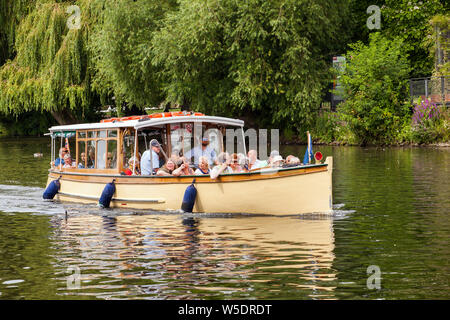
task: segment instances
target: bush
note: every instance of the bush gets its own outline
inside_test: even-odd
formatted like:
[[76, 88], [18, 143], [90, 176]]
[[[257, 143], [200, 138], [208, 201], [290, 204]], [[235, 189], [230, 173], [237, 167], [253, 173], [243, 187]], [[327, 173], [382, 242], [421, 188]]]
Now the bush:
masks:
[[338, 117], [336, 113], [330, 112], [321, 112], [314, 120], [312, 128], [310, 131], [313, 138], [316, 141], [324, 143], [330, 143], [336, 141], [336, 131], [338, 124]]
[[395, 141], [409, 112], [409, 106], [406, 102], [408, 95], [408, 77], [409, 67], [407, 59], [402, 50], [402, 41], [397, 39], [391, 40], [386, 39], [378, 33], [370, 35], [370, 42], [367, 46], [360, 42], [351, 46], [353, 50], [348, 52], [346, 56], [348, 63], [340, 78], [343, 88], [343, 92], [337, 92], [346, 99], [338, 108], [340, 115], [355, 136], [358, 143], [363, 144], [374, 143], [378, 144], [391, 143]]
[[443, 141], [447, 141], [449, 137], [448, 121], [436, 105], [425, 98], [425, 100], [415, 106], [414, 109], [411, 121], [411, 141], [418, 143], [430, 143]]

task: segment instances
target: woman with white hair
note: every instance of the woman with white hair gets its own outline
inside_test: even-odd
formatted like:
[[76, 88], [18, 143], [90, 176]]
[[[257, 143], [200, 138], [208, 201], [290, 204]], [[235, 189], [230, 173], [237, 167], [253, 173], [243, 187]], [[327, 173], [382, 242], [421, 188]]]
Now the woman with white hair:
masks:
[[199, 159], [199, 163], [198, 168], [195, 170], [195, 174], [198, 175], [208, 174], [210, 173], [209, 162], [207, 157], [203, 156], [202, 155]]

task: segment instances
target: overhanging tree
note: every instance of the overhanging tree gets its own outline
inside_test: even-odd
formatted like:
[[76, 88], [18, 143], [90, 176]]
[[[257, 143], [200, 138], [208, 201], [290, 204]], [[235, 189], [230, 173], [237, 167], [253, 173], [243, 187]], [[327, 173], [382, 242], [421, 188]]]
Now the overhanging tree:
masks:
[[67, 7], [74, 2], [38, 0], [33, 11], [22, 20], [15, 35], [15, 50], [17, 54], [14, 59], [7, 62], [0, 68], [0, 112], [16, 115], [31, 111], [42, 112], [47, 111], [51, 113], [59, 123], [69, 123], [88, 118], [92, 116], [98, 103], [94, 103], [97, 95], [91, 89], [90, 81], [91, 77], [89, 53], [87, 46], [89, 34], [89, 23], [95, 19], [101, 1], [91, 1], [87, 0], [77, 1], [82, 13], [81, 28], [77, 29], [68, 29], [67, 22], [69, 16], [66, 12]]
[[330, 54], [339, 40], [339, 32], [346, 2], [320, 0], [308, 1], [281, 0], [275, 1], [251, 0], [243, 2], [236, 0], [197, 0], [191, 1], [181, 0], [179, 10], [168, 14], [161, 30], [156, 32], [153, 44], [153, 65], [162, 70], [158, 73], [164, 84], [163, 89], [169, 100], [190, 104], [194, 108], [204, 112], [226, 115], [235, 115], [252, 114], [252, 118], [260, 124], [286, 127], [287, 122], [291, 127], [299, 127], [311, 120], [313, 111], [319, 107], [325, 87], [330, 77], [329, 70]]

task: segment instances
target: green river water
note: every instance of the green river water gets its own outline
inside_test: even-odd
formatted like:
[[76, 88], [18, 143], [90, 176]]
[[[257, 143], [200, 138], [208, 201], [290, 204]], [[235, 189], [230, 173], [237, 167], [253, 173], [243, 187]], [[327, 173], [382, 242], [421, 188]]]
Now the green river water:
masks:
[[[450, 232], [450, 148], [375, 148], [315, 146], [315, 150], [334, 157], [333, 191], [334, 213], [332, 217], [312, 216], [266, 216], [187, 214], [178, 213], [107, 210], [93, 206], [44, 202], [42, 198], [50, 159], [50, 140], [45, 138], [0, 140], [0, 299], [446, 299], [450, 298], [449, 238]], [[292, 154], [303, 156], [305, 146], [286, 146], [281, 149], [283, 155]], [[380, 278], [374, 279], [368, 269], [381, 271]], [[35, 152], [43, 152], [43, 158], [33, 158]]]

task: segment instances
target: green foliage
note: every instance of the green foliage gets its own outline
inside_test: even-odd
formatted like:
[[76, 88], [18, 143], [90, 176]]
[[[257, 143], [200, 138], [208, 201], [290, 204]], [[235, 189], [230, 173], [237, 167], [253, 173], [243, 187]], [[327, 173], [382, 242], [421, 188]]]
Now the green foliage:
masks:
[[0, 137], [5, 136], [37, 136], [42, 135], [48, 132], [48, 128], [56, 124], [56, 122], [50, 113], [46, 112], [42, 113], [30, 112], [26, 112], [16, 117], [0, 116]]
[[409, 0], [386, 0], [385, 6], [383, 6], [381, 11], [383, 19], [382, 32], [385, 36], [392, 40], [399, 37], [403, 42], [403, 46], [404, 52], [408, 55], [411, 68], [410, 77], [422, 77], [429, 76], [432, 72], [434, 65], [434, 57], [429, 55], [434, 41], [430, 36], [432, 32], [432, 27], [429, 22], [434, 15], [444, 12], [444, 7], [440, 0], [413, 1]]
[[[156, 78], [155, 68], [151, 65], [152, 51], [152, 33], [159, 28], [161, 20], [168, 11], [176, 7], [174, 0], [156, 0], [144, 1], [122, 0], [107, 0], [101, 18], [101, 22], [95, 25], [95, 30], [90, 40], [90, 46], [92, 54], [92, 59], [96, 73], [92, 86], [105, 98], [114, 96], [117, 107], [122, 108], [122, 101], [142, 107], [149, 105], [158, 105], [164, 98], [161, 91], [161, 84]], [[103, 99], [104, 103], [111, 102]]]
[[93, 111], [91, 107], [94, 96], [90, 88], [89, 54], [87, 49], [88, 33], [88, 24], [91, 12], [90, 8], [91, 0], [77, 1], [82, 9], [82, 24], [81, 29], [69, 30], [66, 25], [68, 17], [66, 9], [71, 3], [67, 2], [41, 1], [31, 13], [24, 18], [17, 30], [15, 48], [17, 52], [17, 56], [3, 65], [0, 70], [0, 111], [17, 115], [28, 111], [48, 111], [56, 114], [69, 111], [71, 119], [88, 117]]
[[312, 136], [315, 141], [319, 141], [325, 143], [330, 143], [336, 141], [337, 135], [336, 129], [337, 129], [339, 124], [338, 114], [331, 112], [320, 112], [315, 118], [310, 132]]
[[343, 4], [338, 2], [321, 0], [307, 1], [280, 0], [276, 1], [250, 0], [245, 2], [234, 0], [202, 0], [188, 1], [182, 0], [178, 11], [168, 14], [161, 30], [155, 33], [153, 50], [154, 54], [153, 64], [160, 69], [159, 75], [165, 84], [163, 89], [169, 100], [189, 105], [206, 113], [229, 115], [239, 115], [252, 113], [261, 125], [284, 125], [300, 127], [312, 120], [312, 113], [320, 104], [324, 87], [331, 76], [327, 65], [332, 48], [336, 45]]
[[[448, 35], [450, 34], [450, 15], [436, 15], [431, 21], [433, 28], [433, 32], [432, 36], [433, 42], [432, 54], [436, 57], [436, 66], [435, 75], [440, 76], [450, 76], [450, 59], [449, 55], [450, 49], [450, 39]], [[437, 56], [440, 48], [439, 54], [442, 54], [442, 60], [438, 62]]]
[[8, 59], [13, 58], [15, 51], [14, 47], [16, 31], [20, 22], [31, 10], [35, 6], [36, 0], [0, 0], [0, 66]]
[[345, 91], [340, 94], [347, 100], [338, 107], [342, 117], [346, 122], [361, 144], [374, 143], [391, 143], [397, 135], [404, 118], [408, 113], [408, 106], [404, 103], [408, 96], [408, 75], [409, 69], [408, 62], [402, 51], [403, 42], [397, 39], [389, 41], [378, 33], [373, 33], [370, 38], [370, 45], [365, 45], [359, 42], [352, 46], [353, 50], [347, 53], [347, 66], [340, 78]]

